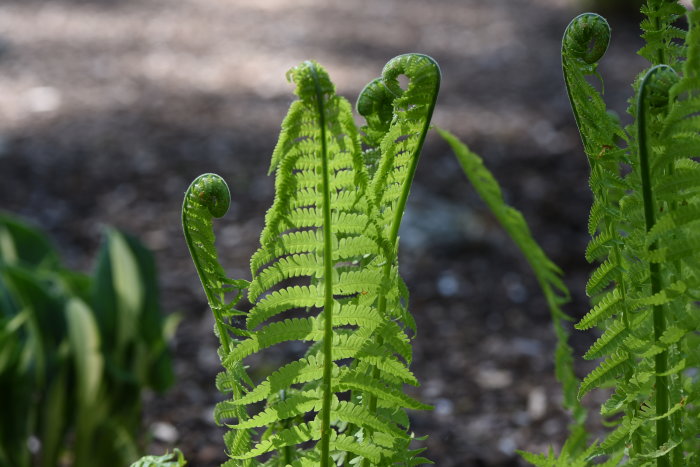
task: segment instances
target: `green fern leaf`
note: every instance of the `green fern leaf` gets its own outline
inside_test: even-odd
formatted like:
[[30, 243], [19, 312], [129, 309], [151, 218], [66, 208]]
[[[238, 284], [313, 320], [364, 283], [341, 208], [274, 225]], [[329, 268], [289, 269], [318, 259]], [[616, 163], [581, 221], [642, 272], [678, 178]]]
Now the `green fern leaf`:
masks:
[[575, 326], [577, 330], [585, 330], [590, 328], [613, 315], [622, 311], [623, 302], [622, 297], [618, 289], [615, 289], [606, 293], [600, 300]]
[[618, 351], [607, 358], [587, 376], [583, 380], [579, 389], [578, 398], [581, 399], [585, 394], [591, 390], [617, 378], [629, 363], [628, 354], [622, 351]]
[[359, 390], [365, 393], [373, 394], [382, 401], [390, 403], [392, 407], [402, 407], [417, 410], [429, 410], [433, 407], [421, 403], [397, 390], [369, 377], [365, 374], [353, 370], [349, 370], [341, 373], [337, 381], [334, 382], [339, 392], [347, 390]]
[[320, 399], [318, 390], [312, 390], [301, 393], [292, 395], [285, 399], [277, 402], [269, 406], [262, 411], [248, 419], [231, 426], [231, 428], [239, 429], [269, 426], [276, 422], [299, 416], [302, 416], [311, 411], [320, 411]]
[[336, 399], [331, 406], [331, 414], [333, 419], [350, 423], [354, 425], [368, 428], [383, 433], [390, 433], [396, 438], [403, 438], [408, 439], [409, 435], [399, 428], [394, 425], [383, 420], [376, 415], [369, 411], [364, 406], [355, 404], [349, 401], [339, 401]]
[[272, 451], [277, 451], [285, 447], [298, 445], [313, 440], [319, 440], [321, 436], [320, 425], [317, 420], [309, 423], [304, 423], [281, 430], [256, 444], [250, 451], [236, 455], [230, 456], [234, 459], [251, 459]]
[[588, 296], [594, 295], [608, 287], [618, 274], [618, 267], [612, 260], [608, 259], [601, 264], [594, 272], [591, 276], [586, 285], [586, 292]]
[[571, 319], [561, 310], [561, 305], [569, 300], [569, 292], [561, 278], [561, 271], [546, 255], [534, 239], [521, 213], [505, 203], [500, 187], [493, 176], [484, 165], [482, 159], [471, 151], [452, 134], [444, 130], [438, 129], [438, 133], [446, 140], [451, 147], [470, 182], [526, 258], [537, 279], [549, 306], [557, 341], [555, 356], [556, 375], [564, 388], [565, 406], [573, 412], [577, 423], [585, 419], [585, 411], [578, 401], [576, 395], [577, 378], [574, 376], [572, 351], [568, 344], [569, 334], [563, 323]]
[[599, 358], [603, 355], [607, 354], [611, 349], [617, 348], [621, 340], [625, 338], [629, 332], [623, 320], [619, 319], [609, 325], [601, 337], [597, 339], [593, 345], [589, 349], [584, 356], [584, 358], [589, 360]]

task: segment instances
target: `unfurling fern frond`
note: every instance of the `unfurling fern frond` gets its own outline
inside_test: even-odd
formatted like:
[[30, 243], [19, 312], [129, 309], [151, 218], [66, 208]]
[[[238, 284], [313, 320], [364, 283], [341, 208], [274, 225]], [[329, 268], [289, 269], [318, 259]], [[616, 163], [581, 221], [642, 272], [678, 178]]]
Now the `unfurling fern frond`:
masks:
[[[440, 84], [441, 75], [437, 64], [428, 56], [416, 54], [405, 54], [397, 57], [388, 62], [383, 71], [381, 78], [370, 83], [359, 97], [357, 105], [358, 112], [367, 119], [368, 141], [371, 150], [379, 149], [377, 168], [371, 183], [371, 193], [382, 217], [382, 225], [393, 249], [399, 227], [419, 157], [430, 123]], [[407, 89], [402, 89], [398, 80], [399, 75], [405, 75], [409, 80]], [[389, 122], [387, 116], [393, 117]]]
[[[187, 190], [183, 204], [182, 213], [183, 229], [187, 244], [210, 306], [216, 318], [216, 331], [226, 349], [228, 348], [228, 332], [224, 332], [228, 324], [225, 319], [242, 313], [234, 311], [233, 307], [242, 296], [242, 291], [249, 285], [246, 281], [229, 279], [218, 261], [212, 222], [213, 218], [219, 218], [225, 215], [229, 208], [230, 202], [230, 191], [224, 180], [216, 174], [203, 174], [195, 179]], [[225, 298], [226, 292], [236, 292], [236, 296], [227, 304]]]
[[[348, 101], [336, 95], [326, 71], [314, 62], [306, 62], [288, 72], [298, 98], [291, 106], [273, 154], [270, 171], [276, 173], [274, 202], [266, 216], [260, 246], [251, 259], [251, 282], [227, 280], [217, 261], [210, 218], [223, 214], [228, 190], [221, 179], [208, 173], [195, 181], [187, 195], [183, 217], [188, 244], [219, 326], [217, 332], [222, 342], [221, 358], [226, 371], [217, 378], [217, 388], [234, 396], [216, 405], [215, 418], [218, 423], [226, 422], [231, 430], [225, 438], [231, 460], [224, 465], [330, 465], [332, 458], [349, 464], [386, 465], [399, 461], [411, 466], [425, 460], [409, 447], [408, 419], [404, 410], [430, 408], [403, 394], [403, 383], [418, 384], [408, 367], [412, 356], [407, 326], [414, 326], [407, 308], [407, 292], [398, 272], [396, 244], [399, 223], [439, 86], [439, 70], [433, 60], [423, 55], [403, 55], [389, 62], [382, 77], [364, 91], [360, 108], [369, 121], [362, 138], [375, 144], [374, 157], [363, 151]], [[254, 355], [289, 341], [307, 343], [305, 355], [266, 375], [254, 369], [250, 379], [243, 365]], [[247, 292], [252, 308], [245, 315], [245, 327], [236, 327], [226, 319], [238, 313], [223, 298], [228, 286]], [[404, 73], [410, 79], [406, 92], [400, 89], [395, 78]], [[377, 109], [364, 104], [382, 95]]]
[[[182, 222], [185, 239], [215, 319], [215, 332], [221, 343], [219, 354], [223, 362], [237, 344], [236, 335], [240, 335], [241, 331], [233, 322], [234, 317], [244, 314], [234, 309], [248, 285], [247, 281], [229, 279], [219, 263], [215, 243], [212, 220], [226, 214], [230, 204], [230, 192], [226, 183], [220, 176], [213, 174], [203, 174], [194, 180], [185, 194], [182, 211]], [[231, 362], [217, 377], [217, 388], [224, 393], [231, 393], [234, 398], [241, 397], [250, 379], [240, 362]], [[250, 447], [251, 433], [247, 430], [242, 430], [232, 437], [227, 444], [232, 453], [246, 452]], [[240, 419], [246, 419], [246, 412], [238, 406], [233, 413]], [[226, 293], [235, 294], [231, 300], [226, 300]], [[251, 463], [241, 464], [248, 467]]]

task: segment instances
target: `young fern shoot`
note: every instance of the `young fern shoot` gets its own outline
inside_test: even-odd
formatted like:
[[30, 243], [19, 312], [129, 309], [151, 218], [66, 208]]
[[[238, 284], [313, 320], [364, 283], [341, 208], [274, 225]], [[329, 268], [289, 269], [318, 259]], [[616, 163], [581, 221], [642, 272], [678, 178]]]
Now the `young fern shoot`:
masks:
[[[216, 406], [216, 421], [227, 420], [230, 431], [225, 438], [230, 459], [225, 465], [307, 466], [350, 465], [413, 465], [428, 462], [408, 447], [411, 439], [405, 410], [430, 408], [403, 393], [403, 383], [418, 384], [408, 367], [411, 360], [410, 340], [416, 326], [407, 308], [407, 291], [398, 273], [397, 252], [398, 229], [441, 79], [438, 66], [428, 56], [412, 54], [397, 57], [388, 63], [381, 77], [366, 88], [357, 106], [369, 123], [362, 136], [354, 124], [350, 104], [336, 94], [326, 71], [313, 61], [306, 62], [288, 72], [299, 99], [291, 105], [272, 158], [270, 171], [276, 174], [275, 199], [266, 216], [260, 246], [251, 259], [251, 282], [227, 280], [216, 258], [210, 219], [224, 213], [228, 190], [221, 179], [209, 173], [195, 180], [186, 197], [182, 216], [186, 238], [216, 320], [216, 331], [221, 341], [220, 355], [226, 371], [217, 378], [217, 387], [233, 396]], [[246, 373], [244, 360], [271, 347], [291, 340], [308, 343], [305, 354], [264, 376], [252, 368], [253, 378]], [[245, 288], [252, 309], [244, 314], [233, 309]], [[410, 80], [406, 91], [398, 86], [397, 76], [404, 73]], [[234, 326], [230, 317], [245, 316], [245, 326]], [[223, 294], [230, 289], [238, 293], [228, 305]]]

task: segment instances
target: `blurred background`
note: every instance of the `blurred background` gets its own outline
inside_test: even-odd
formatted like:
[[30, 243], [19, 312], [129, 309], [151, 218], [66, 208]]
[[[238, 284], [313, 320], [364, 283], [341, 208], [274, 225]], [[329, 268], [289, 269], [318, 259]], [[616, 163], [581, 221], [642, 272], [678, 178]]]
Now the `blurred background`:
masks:
[[[504, 188], [507, 200], [524, 213], [538, 242], [563, 270], [574, 297], [566, 311], [578, 318], [588, 310], [583, 288], [590, 268], [583, 259], [589, 202], [588, 169], [568, 103], [560, 71], [560, 38], [570, 19], [586, 9], [607, 7], [614, 40], [600, 68], [609, 105], [623, 115], [632, 79], [646, 65], [634, 52], [641, 46], [634, 1], [528, 0], [92, 0], [0, 0], [0, 209], [21, 216], [48, 232], [70, 268], [90, 271], [104, 225], [116, 226], [138, 236], [155, 254], [159, 272], [161, 302], [165, 313], [183, 313], [173, 344], [176, 383], [165, 396], [147, 395], [143, 408], [150, 452], [159, 453], [178, 445], [194, 466], [213, 466], [223, 462], [223, 430], [213, 424], [212, 409], [219, 397], [213, 382], [219, 367], [212, 320], [180, 231], [181, 199], [191, 180], [203, 172], [217, 172], [229, 182], [233, 198], [232, 210], [217, 224], [220, 253], [231, 277], [249, 278], [247, 259], [256, 248], [264, 214], [272, 201], [273, 179], [265, 175], [281, 122], [293, 97], [284, 72], [305, 59], [315, 59], [328, 70], [340, 93], [353, 103], [364, 84], [378, 75], [386, 61], [403, 52], [431, 54], [441, 66], [444, 78], [433, 123], [455, 132], [482, 156]], [[428, 457], [441, 466], [520, 466], [515, 449], [541, 451], [564, 440], [568, 418], [560, 408], [560, 391], [553, 374], [553, 335], [545, 302], [525, 262], [468, 185], [447, 145], [432, 134], [426, 143], [401, 234], [401, 268], [411, 290], [412, 311], [418, 323], [413, 370], [422, 384], [414, 394], [437, 409], [412, 415], [414, 433], [427, 436]], [[576, 331], [572, 342], [579, 356], [594, 337]], [[593, 407], [605, 395], [591, 394], [585, 402]], [[581, 376], [591, 367], [578, 360], [577, 371]]]

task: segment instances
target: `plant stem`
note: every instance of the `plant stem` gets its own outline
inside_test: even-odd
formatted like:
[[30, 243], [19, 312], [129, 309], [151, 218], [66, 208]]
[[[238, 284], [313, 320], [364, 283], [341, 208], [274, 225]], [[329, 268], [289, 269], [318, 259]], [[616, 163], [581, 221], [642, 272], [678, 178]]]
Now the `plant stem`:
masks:
[[[647, 232], [655, 225], [655, 204], [652, 192], [649, 163], [650, 142], [647, 133], [647, 124], [648, 112], [645, 93], [653, 75], [666, 66], [655, 66], [650, 69], [645, 76], [640, 87], [637, 104], [637, 130], [641, 180], [646, 228]], [[666, 373], [668, 364], [668, 352], [664, 350], [655, 356], [655, 393], [656, 416], [660, 418], [656, 419], [656, 446], [658, 450], [669, 440], [669, 422], [667, 417], [663, 416], [669, 409], [668, 376], [660, 376]], [[652, 307], [654, 336], [657, 343], [666, 329], [666, 324], [662, 306], [656, 305]], [[649, 262], [651, 296], [661, 291], [661, 274], [659, 264], [655, 262]], [[670, 461], [666, 454], [657, 459], [657, 467], [670, 467]], [[656, 245], [655, 241], [649, 248], [654, 249]]]
[[326, 132], [324, 99], [315, 66], [311, 64], [310, 69], [314, 81], [316, 92], [316, 102], [319, 119], [321, 147], [323, 206], [323, 235], [324, 243], [323, 252], [324, 274], [324, 307], [323, 311], [324, 329], [323, 346], [324, 362], [322, 386], [321, 435], [321, 467], [328, 467], [330, 459], [330, 414], [332, 394], [332, 349], [333, 327], [332, 317], [333, 309], [333, 287], [332, 276], [333, 272], [330, 191], [329, 168], [326, 138]]

